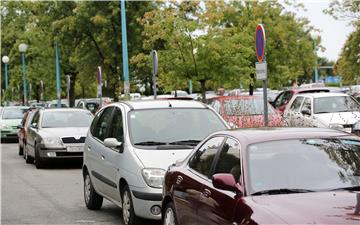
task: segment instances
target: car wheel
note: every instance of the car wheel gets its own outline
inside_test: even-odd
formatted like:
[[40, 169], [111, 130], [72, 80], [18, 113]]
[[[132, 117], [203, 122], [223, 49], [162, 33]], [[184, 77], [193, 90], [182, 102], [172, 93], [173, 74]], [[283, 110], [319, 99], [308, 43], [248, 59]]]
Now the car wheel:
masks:
[[84, 177], [84, 197], [85, 203], [88, 209], [95, 210], [101, 209], [103, 201], [103, 197], [96, 193], [95, 189], [94, 188], [90, 179], [90, 175], [86, 172], [85, 176]]
[[[20, 155], [24, 155], [23, 154], [24, 147], [22, 147], [21, 148], [20, 139], [19, 141], [19, 150], [18, 154]], [[22, 145], [24, 146], [24, 144]]]
[[36, 144], [35, 147], [35, 165], [37, 169], [45, 168], [44, 167], [44, 163], [45, 165], [44, 159], [41, 158], [40, 154], [39, 150], [40, 151], [38, 147], [37, 146]]
[[139, 221], [138, 217], [135, 215], [133, 205], [130, 191], [128, 185], [125, 185], [124, 189], [122, 193], [122, 211], [123, 221], [125, 225], [137, 225]]
[[178, 225], [175, 210], [172, 202], [169, 202], [165, 207], [164, 211], [162, 212], [164, 213], [163, 218], [162, 225]]
[[30, 156], [28, 154], [27, 147], [28, 146], [24, 145], [24, 158], [27, 164], [30, 164], [34, 162], [34, 159]]

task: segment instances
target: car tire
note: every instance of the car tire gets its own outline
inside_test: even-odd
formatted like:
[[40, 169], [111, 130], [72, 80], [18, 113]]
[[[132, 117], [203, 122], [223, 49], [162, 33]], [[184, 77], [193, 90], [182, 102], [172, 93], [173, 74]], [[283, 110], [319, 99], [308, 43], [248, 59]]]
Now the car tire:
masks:
[[40, 151], [38, 147], [37, 146], [36, 144], [35, 147], [35, 165], [37, 169], [41, 169], [44, 168], [45, 162], [43, 161], [45, 160], [41, 158], [40, 154], [39, 150]]
[[19, 148], [18, 154], [20, 155], [23, 155], [24, 151], [24, 144], [23, 142], [23, 147], [21, 147], [20, 143], [20, 139], [19, 142], [19, 146], [18, 144]]
[[122, 214], [124, 225], [135, 225], [139, 224], [139, 218], [135, 215], [133, 204], [130, 190], [127, 184], [124, 188], [121, 195], [122, 201]]
[[95, 210], [99, 210], [102, 206], [103, 201], [103, 197], [101, 196], [97, 193], [96, 192], [92, 184], [90, 177], [90, 175], [86, 172], [84, 176], [84, 197], [85, 203], [88, 209]]
[[24, 158], [26, 163], [28, 164], [32, 164], [34, 162], [34, 158], [28, 155], [28, 153], [26, 145], [24, 145]]
[[168, 202], [170, 203], [167, 203], [163, 211], [162, 221], [162, 225], [178, 225], [177, 219], [175, 211], [175, 209], [172, 202]]

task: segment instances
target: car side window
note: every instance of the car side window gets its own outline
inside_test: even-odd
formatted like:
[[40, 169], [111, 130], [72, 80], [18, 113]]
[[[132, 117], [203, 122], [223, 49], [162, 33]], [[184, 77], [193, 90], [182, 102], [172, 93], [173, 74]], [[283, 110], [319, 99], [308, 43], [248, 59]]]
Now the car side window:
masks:
[[214, 174], [219, 173], [231, 173], [234, 177], [237, 182], [240, 178], [241, 171], [240, 158], [240, 146], [238, 142], [231, 138], [228, 138], [222, 147], [219, 157], [216, 163]]
[[101, 112], [97, 113], [94, 118], [91, 124], [90, 129], [90, 133], [94, 136], [95, 136], [95, 132], [97, 123], [99, 119], [103, 112], [102, 110]]
[[215, 100], [214, 100], [212, 104], [212, 106], [216, 112], [220, 114], [220, 112], [221, 106], [219, 101]]
[[217, 152], [219, 149], [224, 139], [223, 137], [215, 137], [209, 140], [199, 148], [193, 156], [191, 160], [190, 159], [189, 167], [201, 174], [206, 175], [204, 176], [209, 177], [212, 165]]
[[297, 97], [296, 97], [292, 104], [290, 108], [291, 111], [299, 111], [301, 104], [304, 98], [304, 97], [299, 96]]
[[107, 138], [108, 131], [110, 126], [110, 120], [114, 107], [109, 107], [104, 110], [104, 111], [100, 116], [100, 117], [96, 124], [94, 135], [97, 138], [102, 141], [104, 141], [105, 138]]
[[111, 122], [110, 132], [109, 137], [116, 138], [118, 142], [123, 142], [123, 133], [124, 135], [123, 128], [123, 122], [121, 109], [120, 109], [116, 107], [114, 112], [113, 114], [113, 118]]
[[301, 110], [309, 110], [311, 113], [312, 109], [311, 104], [311, 99], [309, 98], [305, 98], [304, 102], [302, 106]]
[[37, 111], [33, 118], [31, 122], [31, 124], [35, 124], [33, 123], [39, 124], [39, 121], [40, 113], [38, 112]]

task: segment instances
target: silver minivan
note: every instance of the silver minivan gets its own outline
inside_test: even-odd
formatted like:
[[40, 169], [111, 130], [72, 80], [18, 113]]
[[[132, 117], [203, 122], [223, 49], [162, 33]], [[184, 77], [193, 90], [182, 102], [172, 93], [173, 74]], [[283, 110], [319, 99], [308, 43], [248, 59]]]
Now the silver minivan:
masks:
[[139, 217], [149, 219], [161, 220], [161, 207], [163, 179], [168, 166], [178, 160], [185, 158], [200, 141], [214, 131], [228, 129], [226, 122], [212, 109], [206, 105], [196, 101], [174, 100], [151, 100], [149, 101], [134, 101], [114, 103], [103, 108], [96, 114], [89, 131], [85, 142], [83, 172], [84, 182], [84, 197], [87, 208], [94, 210], [101, 208], [104, 197], [122, 208], [123, 221], [127, 225], [136, 225]]

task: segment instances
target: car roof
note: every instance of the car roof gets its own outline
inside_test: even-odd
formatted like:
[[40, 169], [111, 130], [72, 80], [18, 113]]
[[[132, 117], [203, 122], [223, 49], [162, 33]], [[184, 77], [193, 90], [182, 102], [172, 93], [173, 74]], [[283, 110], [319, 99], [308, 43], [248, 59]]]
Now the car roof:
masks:
[[351, 135], [351, 134], [336, 130], [327, 128], [304, 128], [282, 127], [265, 127], [261, 128], [256, 128], [240, 129], [230, 130], [217, 132], [214, 134], [223, 134], [234, 137], [238, 139], [242, 145], [248, 145], [261, 142], [281, 140], [291, 139], [308, 138], [325, 138], [343, 136], [347, 136]]
[[209, 100], [226, 100], [247, 99], [262, 99], [263, 97], [264, 96], [254, 95], [237, 95], [233, 96], [219, 96], [208, 99]]
[[324, 92], [320, 93], [309, 93], [297, 94], [297, 96], [311, 97], [314, 98], [327, 97], [344, 96], [349, 96], [349, 95], [342, 93], [327, 92]]
[[129, 108], [134, 109], [144, 109], [165, 108], [170, 108], [168, 107], [175, 108], [208, 108], [205, 104], [192, 100], [174, 100], [170, 99], [172, 100], [145, 100], [129, 101], [125, 101], [117, 103], [113, 103], [109, 105], [116, 105], [122, 103], [128, 106]]
[[84, 109], [78, 108], [45, 108], [43, 109], [39, 109], [39, 110], [44, 112], [53, 111], [77, 111], [89, 112], [89, 111]]

